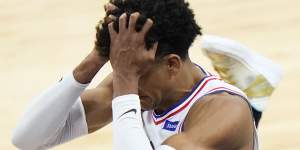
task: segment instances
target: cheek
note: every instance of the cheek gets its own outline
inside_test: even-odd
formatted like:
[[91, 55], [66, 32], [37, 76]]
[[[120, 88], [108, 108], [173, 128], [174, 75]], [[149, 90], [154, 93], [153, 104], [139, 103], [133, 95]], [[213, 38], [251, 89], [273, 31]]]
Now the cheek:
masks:
[[159, 90], [160, 92], [160, 86], [159, 82], [156, 78], [152, 78], [148, 77], [150, 78], [145, 78], [142, 80], [140, 80], [139, 85], [140, 90], [143, 92], [148, 95], [151, 94], [151, 95], [157, 93]]
[[161, 74], [156, 72], [152, 72], [154, 73], [149, 74], [140, 80], [140, 85], [141, 91], [145, 92], [145, 94], [146, 94], [156, 101], [162, 99], [163, 93], [165, 91], [165, 87], [167, 82], [167, 79]]

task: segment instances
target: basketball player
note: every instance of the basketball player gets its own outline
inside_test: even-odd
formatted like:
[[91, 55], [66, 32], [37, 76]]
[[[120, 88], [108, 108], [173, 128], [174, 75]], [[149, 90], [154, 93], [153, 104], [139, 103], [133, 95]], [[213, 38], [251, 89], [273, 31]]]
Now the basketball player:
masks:
[[[207, 57], [212, 61], [212, 64], [217, 72], [221, 77], [225, 81], [243, 90], [250, 100], [253, 115], [257, 128], [260, 121], [263, 112], [266, 108], [267, 103], [275, 88], [279, 83], [282, 77], [282, 72], [279, 66], [267, 58], [255, 53], [249, 48], [244, 45], [233, 40], [215, 36], [207, 35], [202, 36], [202, 50]], [[116, 9], [116, 6], [110, 3], [104, 7], [108, 10], [112, 10]], [[111, 19], [115, 18], [114, 16], [110, 15]]]
[[[197, 35], [201, 34], [199, 26], [194, 22], [194, 16], [186, 3], [181, 0], [143, 0], [143, 4], [136, 1], [113, 1], [119, 9], [113, 15], [117, 18], [112, 23], [104, 22], [102, 28], [98, 28], [96, 48], [74, 69], [73, 73], [65, 76], [61, 81], [44, 92], [33, 101], [14, 132], [13, 143], [21, 149], [46, 149], [99, 129], [113, 121], [113, 142], [115, 149], [160, 149], [164, 150], [179, 149], [257, 149], [257, 142], [256, 131], [253, 123], [250, 105], [245, 94], [237, 88], [228, 84], [191, 62], [188, 55], [188, 49]], [[85, 90], [95, 75], [109, 59], [113, 68], [113, 74], [107, 78], [95, 89]]]

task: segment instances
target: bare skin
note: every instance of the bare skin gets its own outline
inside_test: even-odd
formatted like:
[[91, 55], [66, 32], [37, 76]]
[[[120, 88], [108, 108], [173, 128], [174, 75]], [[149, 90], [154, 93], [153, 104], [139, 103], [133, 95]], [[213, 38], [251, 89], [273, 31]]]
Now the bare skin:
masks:
[[[239, 97], [225, 93], [221, 93], [204, 97], [192, 107], [185, 121], [184, 132], [173, 136], [166, 140], [164, 144], [169, 145], [179, 150], [199, 150], [222, 149], [252, 149], [253, 141], [253, 133], [254, 129], [251, 112], [247, 103]], [[90, 133], [100, 129], [112, 121], [112, 113], [111, 104], [113, 97], [125, 94], [134, 93], [139, 93], [138, 88], [138, 82], [142, 75], [140, 68], [144, 68], [153, 63], [153, 50], [155, 53], [155, 48], [148, 53], [144, 48], [143, 42], [138, 40], [137, 36], [144, 36], [148, 29], [151, 25], [151, 21], [146, 24], [145, 31], [135, 36], [130, 36], [136, 31], [132, 30], [139, 14], [134, 14], [130, 16], [131, 23], [127, 29], [122, 28], [127, 17], [120, 18], [120, 34], [111, 33], [116, 40], [112, 51], [113, 55], [110, 60], [114, 69], [114, 73], [110, 75], [95, 88], [90, 90], [86, 90], [81, 96], [82, 101], [85, 108], [88, 127]], [[99, 56], [97, 51], [93, 50], [75, 69], [73, 73], [76, 80], [82, 83], [87, 83], [91, 81], [96, 74], [108, 60]], [[174, 69], [170, 68], [170, 74], [185, 67], [189, 67], [189, 61], [183, 62], [178, 59], [174, 56], [166, 57], [168, 63], [176, 64]], [[122, 57], [117, 57], [120, 49], [128, 55], [133, 63], [124, 64], [120, 63]], [[183, 88], [191, 87], [193, 80]], [[125, 67], [134, 68], [130, 70], [121, 70]], [[194, 73], [195, 79], [199, 79], [199, 74]], [[173, 101], [169, 101], [170, 105], [176, 102], [175, 96]], [[177, 95], [177, 101], [183, 96], [182, 94]], [[132, 53], [138, 51], [140, 54], [132, 56]], [[108, 6], [114, 8], [109, 3], [106, 8], [108, 11]], [[126, 45], [128, 38], [131, 43]], [[129, 66], [133, 64], [135, 66]]]
[[[193, 150], [198, 144], [199, 149], [209, 149], [210, 146], [217, 146], [211, 149], [252, 149], [253, 129], [251, 118], [251, 113], [246, 103], [242, 101], [239, 97], [233, 96], [226, 93], [222, 93], [203, 97], [200, 102], [193, 106], [189, 113], [185, 122], [184, 130], [183, 134], [176, 135], [171, 137], [165, 141], [165, 144], [170, 145], [178, 149]], [[112, 83], [112, 75], [110, 75], [95, 88], [84, 92], [81, 96], [85, 109], [89, 132], [92, 133], [100, 129], [108, 124], [112, 122], [111, 104], [113, 96]], [[224, 148], [223, 145], [236, 145], [230, 143], [240, 143], [234, 148]], [[227, 121], [223, 121], [225, 117]], [[195, 133], [202, 133], [200, 134], [193, 134]], [[213, 116], [210, 114], [216, 114]]]

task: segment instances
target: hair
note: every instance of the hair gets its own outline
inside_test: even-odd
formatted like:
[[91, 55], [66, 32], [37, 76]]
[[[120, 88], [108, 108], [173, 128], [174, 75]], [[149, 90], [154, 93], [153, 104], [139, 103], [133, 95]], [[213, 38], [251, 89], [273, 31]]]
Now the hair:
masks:
[[[145, 37], [145, 45], [148, 50], [153, 46], [155, 42], [158, 42], [158, 47], [157, 52], [155, 56], [160, 58], [165, 56], [169, 54], [176, 54], [180, 56], [184, 61], [188, 56], [188, 50], [192, 44], [195, 39], [197, 35], [202, 35], [200, 26], [198, 26], [195, 20], [193, 11], [189, 8], [189, 4], [183, 0], [115, 0], [109, 2], [118, 7], [118, 9], [107, 13], [104, 21], [100, 21], [96, 28], [96, 40], [95, 45], [101, 56], [109, 57], [110, 45], [110, 37], [108, 27], [109, 22], [107, 16], [114, 15], [117, 19], [113, 21], [114, 23], [114, 29], [118, 32], [119, 17], [124, 13], [127, 13], [127, 16], [135, 12], [139, 12], [140, 16], [136, 24], [136, 31], [140, 31], [148, 18], [153, 19], [153, 25]], [[127, 25], [128, 27], [129, 17], [127, 17]]]

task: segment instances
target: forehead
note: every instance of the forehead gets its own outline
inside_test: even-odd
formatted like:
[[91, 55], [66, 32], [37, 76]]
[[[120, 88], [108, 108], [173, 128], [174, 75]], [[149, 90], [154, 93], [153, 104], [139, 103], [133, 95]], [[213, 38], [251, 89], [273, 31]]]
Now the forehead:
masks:
[[165, 67], [165, 63], [164, 63], [161, 61], [155, 61], [152, 65], [151, 63], [148, 67], [142, 68], [144, 69], [143, 72], [144, 72], [142, 76], [143, 77], [151, 77], [151, 78], [155, 76], [157, 76], [164, 73], [166, 71], [163, 71]]

